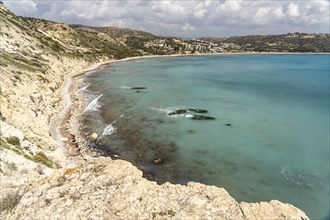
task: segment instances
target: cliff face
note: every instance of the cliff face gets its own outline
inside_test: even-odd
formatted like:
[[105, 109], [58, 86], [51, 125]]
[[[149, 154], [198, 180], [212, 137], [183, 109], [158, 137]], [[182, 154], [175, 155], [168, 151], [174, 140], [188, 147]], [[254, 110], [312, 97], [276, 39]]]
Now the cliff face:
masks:
[[109, 59], [128, 46], [104, 33], [89, 29], [73, 29], [67, 25], [35, 19], [23, 19], [14, 15], [0, 3], [0, 25], [1, 29], [0, 60], [1, 73], [0, 77], [1, 87], [0, 99], [1, 103], [0, 176], [0, 219], [7, 219], [122, 219], [199, 219], [203, 218], [220, 219], [308, 219], [304, 212], [290, 205], [276, 201], [256, 203], [238, 203], [224, 189], [191, 182], [186, 186], [167, 184], [159, 185], [142, 178], [142, 172], [128, 162], [106, 158], [81, 157], [69, 158], [62, 153], [62, 146], [58, 145], [50, 136], [49, 128], [52, 117], [62, 104], [61, 94], [64, 77], [71, 72], [78, 72], [94, 63]]
[[[1, 53], [0, 58], [1, 72], [1, 113], [8, 123], [13, 124], [23, 132], [27, 139], [46, 149], [49, 148], [54, 149], [55, 145], [49, 135], [49, 131], [48, 126], [51, 118], [59, 105], [60, 99], [59, 89], [63, 81], [64, 75], [73, 71], [78, 71], [85, 67], [89, 66], [94, 61], [98, 60], [87, 61], [81, 58], [76, 58], [70, 55], [72, 46], [66, 46], [72, 41], [64, 41], [58, 37], [62, 32], [62, 30], [54, 30], [48, 33], [41, 30], [34, 25], [14, 15], [1, 4], [0, 5], [1, 43], [0, 45]], [[57, 26], [62, 26], [58, 23]]]

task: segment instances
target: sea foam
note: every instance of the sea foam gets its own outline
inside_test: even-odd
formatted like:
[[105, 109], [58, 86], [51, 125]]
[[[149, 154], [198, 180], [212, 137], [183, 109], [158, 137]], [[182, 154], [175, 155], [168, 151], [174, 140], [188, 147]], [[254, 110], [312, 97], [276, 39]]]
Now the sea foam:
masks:
[[155, 110], [161, 112], [166, 115], [172, 117], [181, 117], [185, 116], [185, 114], [181, 114], [180, 116], [180, 114], [176, 115], [169, 115], [170, 113], [180, 109], [186, 109], [185, 107], [181, 106], [169, 106], [171, 107], [159, 108], [155, 107], [151, 107], [152, 110]]
[[130, 87], [123, 85], [124, 86], [120, 86], [119, 88], [124, 89], [130, 89]]
[[289, 181], [294, 183], [298, 185], [304, 186], [308, 186], [314, 188], [323, 188], [323, 184], [319, 178], [319, 177], [312, 173], [306, 170], [301, 168], [297, 168], [288, 166], [284, 166], [283, 168], [282, 166], [281, 174]]
[[109, 126], [106, 126], [104, 130], [102, 135], [110, 135], [116, 132], [116, 128], [111, 124], [107, 125]]
[[101, 106], [98, 101], [101, 96], [102, 98], [102, 95], [99, 96], [91, 101], [85, 109], [84, 112], [86, 112], [99, 111], [99, 109]]
[[89, 91], [86, 89], [90, 86], [88, 85], [87, 85], [83, 87], [78, 90], [77, 91], [76, 93], [84, 92]]

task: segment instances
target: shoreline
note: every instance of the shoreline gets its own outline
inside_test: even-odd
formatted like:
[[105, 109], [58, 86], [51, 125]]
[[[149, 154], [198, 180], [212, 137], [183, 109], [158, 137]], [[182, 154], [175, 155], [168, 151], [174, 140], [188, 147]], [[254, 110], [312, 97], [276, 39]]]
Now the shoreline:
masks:
[[90, 71], [95, 70], [104, 65], [107, 65], [112, 63], [121, 62], [146, 58], [178, 57], [191, 56], [201, 56], [224, 55], [330, 55], [330, 53], [301, 53], [279, 52], [228, 52], [224, 53], [210, 53], [182, 54], [160, 55], [150, 55], [131, 57], [115, 60], [116, 59], [104, 61], [92, 64], [90, 67], [84, 69], [77, 72], [71, 72], [65, 75], [63, 83], [60, 89], [61, 99], [62, 104], [60, 105], [56, 114], [52, 118], [49, 125], [50, 129], [51, 136], [60, 147], [64, 150], [66, 155], [70, 157], [73, 156], [82, 156], [80, 146], [76, 141], [75, 134], [71, 131], [69, 131], [73, 129], [70, 126], [70, 118], [76, 115], [72, 111], [73, 106], [75, 106], [74, 96], [77, 89], [76, 78], [85, 74]]
[[[128, 164], [139, 172], [139, 177], [143, 183], [152, 185], [152, 189], [157, 191], [153, 198], [160, 199], [159, 194], [170, 187], [178, 191], [180, 187], [185, 192], [191, 188], [194, 184], [204, 186], [208, 189], [212, 187], [217, 190], [222, 190], [227, 193], [226, 188], [205, 185], [198, 183], [188, 182], [187, 185], [181, 184], [172, 184], [168, 182], [159, 185], [145, 177], [142, 171], [130, 162], [119, 158], [106, 157], [110, 159], [103, 159], [96, 154], [90, 154], [87, 149], [87, 153], [84, 148], [85, 146], [79, 142], [78, 130], [74, 131], [73, 130], [78, 128], [77, 124], [74, 123], [79, 113], [79, 108], [77, 112], [75, 107], [80, 105], [81, 101], [76, 98], [76, 92], [78, 88], [78, 81], [80, 76], [84, 76], [87, 72], [95, 70], [103, 65], [107, 65], [112, 63], [147, 58], [151, 58], [177, 56], [186, 56], [181, 54], [179, 55], [169, 55], [165, 56], [161, 55], [131, 57], [118, 60], [109, 60], [96, 63], [87, 68], [84, 69], [77, 72], [72, 72], [65, 75], [63, 84], [60, 88], [61, 96], [62, 94], [59, 110], [53, 117], [49, 126], [52, 131], [52, 136], [59, 145], [59, 147], [67, 158], [71, 157], [80, 160], [82, 159], [89, 163], [95, 163], [100, 160], [104, 160], [104, 167], [106, 163], [110, 173], [119, 171], [113, 170], [113, 164], [120, 163]], [[275, 207], [273, 200], [270, 202], [259, 202], [253, 203], [239, 202], [233, 197], [231, 196], [243, 214], [249, 216], [249, 207], [260, 206], [266, 204], [270, 207]], [[299, 210], [294, 212], [291, 217], [297, 215], [296, 212], [300, 211], [299, 209], [290, 204], [277, 202], [290, 207], [290, 210]], [[124, 169], [119, 172], [126, 176], [130, 174], [125, 167]], [[306, 216], [302, 210], [300, 216]], [[209, 201], [208, 196], [207, 198], [211, 205], [214, 201]], [[123, 183], [121, 187], [126, 187], [125, 183]], [[270, 216], [275, 216], [275, 213], [271, 213]], [[198, 56], [201, 54], [193, 54], [193, 56]], [[77, 168], [69, 168], [70, 171]], [[184, 196], [185, 198], [189, 199], [189, 196]], [[214, 54], [204, 54], [207, 55], [216, 55]], [[204, 191], [199, 193], [203, 195]], [[252, 213], [250, 217], [252, 220]]]
[[89, 71], [91, 71], [98, 68], [99, 66], [111, 63], [114, 60], [107, 60], [109, 61], [100, 62], [93, 65], [78, 72], [72, 72], [65, 75], [63, 83], [60, 89], [61, 99], [61, 104], [58, 111], [52, 118], [49, 125], [50, 129], [51, 136], [55, 141], [62, 149], [68, 157], [81, 155], [80, 154], [79, 146], [78, 146], [75, 140], [75, 136], [69, 130], [69, 121], [73, 114], [72, 111], [72, 107], [74, 106], [74, 102], [73, 98], [75, 90], [75, 83], [74, 78], [78, 76], [82, 75]]

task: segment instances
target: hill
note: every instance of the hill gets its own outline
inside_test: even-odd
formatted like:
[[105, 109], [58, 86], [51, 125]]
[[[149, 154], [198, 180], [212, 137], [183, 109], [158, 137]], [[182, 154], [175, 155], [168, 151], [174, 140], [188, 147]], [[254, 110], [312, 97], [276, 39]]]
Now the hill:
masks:
[[289, 34], [273, 35], [259, 35], [239, 36], [235, 36], [224, 39], [222, 38], [202, 38], [203, 40], [207, 40], [214, 43], [221, 45], [226, 45], [240, 51], [249, 52], [302, 52], [300, 53], [309, 52], [330, 52], [330, 34], [319, 34], [297, 33], [287, 33]]

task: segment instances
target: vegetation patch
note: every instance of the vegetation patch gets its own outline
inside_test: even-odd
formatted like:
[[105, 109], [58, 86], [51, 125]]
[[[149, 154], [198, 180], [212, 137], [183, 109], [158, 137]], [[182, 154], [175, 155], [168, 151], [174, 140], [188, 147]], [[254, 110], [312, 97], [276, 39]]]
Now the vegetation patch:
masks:
[[48, 167], [53, 168], [54, 168], [54, 162], [47, 157], [43, 152], [40, 152], [36, 153], [33, 157], [34, 161], [39, 162], [43, 164]]
[[152, 217], [153, 219], [157, 217], [157, 215], [161, 216], [162, 217], [168, 216], [170, 217], [174, 217], [176, 213], [174, 212], [176, 211], [170, 210], [165, 210], [167, 211], [152, 212]]
[[9, 149], [10, 151], [11, 147], [7, 144], [9, 143], [5, 142], [1, 137], [0, 142], [1, 149], [2, 148]]
[[15, 146], [20, 146], [20, 141], [18, 137], [15, 136], [11, 136], [6, 138], [7, 143], [11, 144]]

